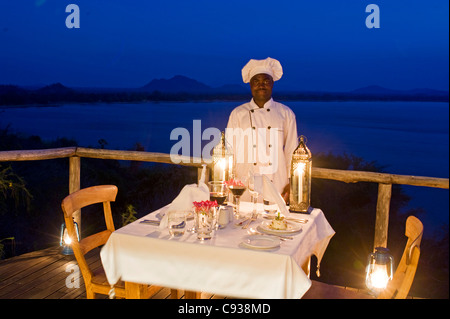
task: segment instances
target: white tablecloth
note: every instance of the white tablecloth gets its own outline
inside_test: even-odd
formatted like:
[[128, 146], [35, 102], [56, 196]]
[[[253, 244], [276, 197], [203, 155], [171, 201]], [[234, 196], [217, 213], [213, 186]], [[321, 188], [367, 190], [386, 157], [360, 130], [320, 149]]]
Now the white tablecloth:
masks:
[[[139, 220], [117, 230], [113, 233], [101, 251], [101, 258], [109, 283], [114, 284], [120, 279], [126, 281], [194, 291], [202, 291], [220, 295], [247, 298], [301, 298], [311, 285], [311, 281], [300, 267], [313, 253], [320, 261], [334, 232], [320, 209], [314, 209], [310, 215], [296, 214], [293, 217], [310, 219], [308, 223], [304, 224], [300, 233], [294, 236], [294, 240], [283, 241], [278, 249], [270, 251], [245, 249], [240, 244], [244, 236], [248, 235], [247, 231], [239, 227], [232, 227], [231, 223], [224, 229], [217, 230], [211, 240], [202, 242], [196, 239], [196, 233], [189, 233], [177, 238], [171, 238], [167, 229], [161, 230], [156, 226], [139, 223]], [[252, 204], [241, 202], [241, 211], [249, 211]], [[141, 219], [156, 219], [159, 210]], [[251, 224], [252, 229], [264, 220], [260, 218]]]

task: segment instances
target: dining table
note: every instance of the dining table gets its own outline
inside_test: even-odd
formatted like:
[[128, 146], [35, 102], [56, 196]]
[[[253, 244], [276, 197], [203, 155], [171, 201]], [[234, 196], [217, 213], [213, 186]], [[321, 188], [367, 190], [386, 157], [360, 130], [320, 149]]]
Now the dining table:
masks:
[[[235, 298], [268, 299], [300, 299], [311, 286], [308, 266], [311, 256], [315, 255], [319, 266], [330, 240], [335, 233], [321, 209], [317, 208], [311, 209], [309, 214], [292, 213], [286, 218], [293, 227], [287, 233], [267, 232], [267, 224], [273, 216], [265, 211], [261, 202], [255, 206], [259, 217], [244, 229], [236, 219], [231, 221], [223, 228], [214, 229], [212, 238], [208, 240], [200, 240], [192, 229], [193, 221], [188, 219], [185, 233], [181, 236], [172, 236], [167, 228], [157, 226], [164, 208], [156, 210], [113, 232], [100, 252], [101, 260], [109, 284], [113, 285], [122, 280], [128, 283], [128, 289], [137, 289], [129, 295], [139, 298], [139, 287], [143, 284], [154, 285], [197, 293], [193, 296], [199, 296], [199, 292], [205, 292], [222, 296], [231, 296]], [[254, 208], [253, 203], [241, 201], [240, 210], [241, 216], [249, 216]]]

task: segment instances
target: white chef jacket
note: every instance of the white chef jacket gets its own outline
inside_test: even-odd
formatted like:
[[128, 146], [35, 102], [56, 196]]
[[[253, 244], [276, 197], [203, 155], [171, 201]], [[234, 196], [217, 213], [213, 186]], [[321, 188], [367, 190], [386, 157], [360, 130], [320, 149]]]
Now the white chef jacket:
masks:
[[249, 172], [263, 174], [267, 176], [274, 184], [279, 193], [281, 194], [285, 185], [289, 183], [291, 156], [298, 145], [297, 128], [295, 115], [292, 110], [288, 107], [271, 99], [261, 108], [252, 100], [248, 103], [243, 104], [237, 107], [231, 112], [227, 126], [226, 133], [226, 139], [233, 151], [236, 178], [241, 178], [248, 175]]

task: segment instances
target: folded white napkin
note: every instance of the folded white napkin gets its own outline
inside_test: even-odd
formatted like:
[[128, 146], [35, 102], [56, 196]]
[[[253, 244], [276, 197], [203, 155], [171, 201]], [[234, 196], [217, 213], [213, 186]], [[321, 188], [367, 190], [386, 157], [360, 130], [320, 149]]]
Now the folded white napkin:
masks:
[[202, 201], [209, 200], [210, 196], [209, 189], [205, 182], [206, 174], [206, 166], [204, 163], [200, 179], [198, 184], [191, 184], [185, 185], [181, 191], [178, 195], [172, 202], [172, 203], [160, 210], [160, 215], [162, 218], [159, 226], [161, 230], [167, 227], [168, 217], [168, 212], [177, 210], [178, 211], [185, 211], [187, 212], [192, 210], [194, 201]]
[[278, 206], [282, 215], [286, 217], [290, 216], [290, 213], [286, 206], [286, 204], [283, 198], [276, 189], [274, 185], [267, 176], [259, 174], [254, 174], [254, 183], [255, 191], [262, 195], [264, 199], [269, 200], [267, 201], [275, 202]]

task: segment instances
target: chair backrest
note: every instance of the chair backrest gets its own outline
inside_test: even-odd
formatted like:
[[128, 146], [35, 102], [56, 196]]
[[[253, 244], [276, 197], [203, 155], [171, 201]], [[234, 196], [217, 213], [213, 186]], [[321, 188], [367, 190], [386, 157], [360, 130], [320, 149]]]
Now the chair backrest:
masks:
[[117, 186], [111, 185], [100, 185], [81, 189], [67, 196], [62, 202], [62, 208], [64, 215], [65, 222], [68, 233], [71, 238], [76, 238], [76, 233], [72, 217], [73, 213], [82, 208], [94, 204], [103, 203], [103, 207], [106, 226], [107, 229], [98, 233], [89, 236], [79, 241], [73, 240], [71, 245], [83, 276], [86, 279], [90, 281], [92, 277], [92, 273], [88, 266], [84, 255], [95, 248], [105, 244], [111, 234], [115, 229], [112, 217], [110, 202], [115, 200], [118, 190]]
[[403, 299], [407, 297], [413, 281], [417, 268], [420, 255], [420, 248], [423, 232], [423, 224], [419, 219], [413, 216], [409, 216], [406, 222], [406, 227], [405, 234], [408, 238], [402, 257], [392, 279], [385, 290], [377, 297], [380, 299]]

